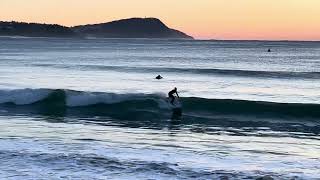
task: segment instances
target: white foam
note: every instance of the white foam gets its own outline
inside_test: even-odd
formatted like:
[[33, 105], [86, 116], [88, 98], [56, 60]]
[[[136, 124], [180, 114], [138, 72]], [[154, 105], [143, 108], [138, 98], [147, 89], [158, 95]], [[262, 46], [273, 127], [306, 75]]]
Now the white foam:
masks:
[[106, 104], [120, 103], [121, 102], [133, 100], [138, 100], [157, 99], [161, 98], [162, 97], [157, 97], [157, 95], [139, 94], [118, 94], [112, 93], [92, 92], [79, 92], [69, 91], [65, 94], [67, 95], [66, 104], [66, 105], [71, 107], [80, 106], [85, 106], [97, 104], [101, 103]]
[[[157, 102], [159, 107], [163, 109], [171, 109], [172, 107], [168, 103], [164, 94], [159, 93], [157, 94], [130, 93], [124, 94], [120, 94], [104, 92], [88, 92], [67, 90], [63, 90], [66, 94], [66, 105], [70, 107], [85, 106], [103, 103], [104, 104], [111, 104], [135, 100], [152, 100]], [[31, 104], [42, 100], [46, 98], [56, 90], [52, 89], [18, 89], [10, 90], [6, 89], [4, 90], [0, 90], [0, 103], [13, 103], [17, 105], [22, 105]]]
[[176, 98], [173, 104], [170, 103], [170, 99], [166, 98], [161, 98], [158, 102], [160, 108], [163, 109], [171, 109], [178, 108], [182, 108], [182, 106], [181, 102], [177, 99]]

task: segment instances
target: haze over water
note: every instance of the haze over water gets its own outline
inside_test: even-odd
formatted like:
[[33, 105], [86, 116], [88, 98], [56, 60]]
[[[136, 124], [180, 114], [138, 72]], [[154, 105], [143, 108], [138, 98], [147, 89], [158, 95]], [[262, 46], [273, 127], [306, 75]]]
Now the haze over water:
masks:
[[[43, 178], [62, 179], [107, 179], [215, 179], [219, 178], [240, 179], [255, 179], [260, 177], [269, 176], [275, 179], [320, 179], [320, 145], [319, 141], [320, 119], [320, 42], [216, 41], [161, 40], [141, 39], [72, 39], [1, 37], [0, 52], [0, 141], [0, 179], [39, 179]], [[166, 101], [167, 92], [174, 88], [178, 88], [183, 111], [182, 117], [175, 117]], [[159, 74], [165, 78], [161, 80], [154, 79]]]

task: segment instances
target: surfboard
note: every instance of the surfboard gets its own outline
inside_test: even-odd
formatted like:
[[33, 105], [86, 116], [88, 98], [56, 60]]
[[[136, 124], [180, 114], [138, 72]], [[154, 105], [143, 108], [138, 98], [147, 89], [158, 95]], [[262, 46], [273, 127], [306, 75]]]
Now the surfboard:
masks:
[[172, 105], [171, 100], [171, 98], [167, 98], [167, 102], [168, 104], [171, 109], [175, 109], [180, 108], [181, 110], [182, 106], [181, 103], [178, 98], [175, 98], [175, 99]]
[[178, 98], [174, 98], [176, 99], [174, 101], [172, 105], [171, 102], [171, 98], [167, 98], [167, 101], [168, 105], [171, 109], [174, 117], [178, 117], [182, 116], [182, 105]]

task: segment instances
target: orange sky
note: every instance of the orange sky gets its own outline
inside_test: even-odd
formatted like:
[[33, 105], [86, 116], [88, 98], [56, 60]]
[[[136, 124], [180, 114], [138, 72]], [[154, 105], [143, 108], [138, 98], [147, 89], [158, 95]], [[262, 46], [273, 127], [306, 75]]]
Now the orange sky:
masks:
[[0, 0], [0, 20], [5, 21], [9, 21], [13, 20], [18, 21], [48, 23], [55, 23], [70, 26], [91, 23], [105, 22], [118, 19], [132, 17], [156, 17], [160, 19], [169, 26], [185, 32], [197, 38], [206, 39], [255, 39], [284, 40], [320, 40], [320, 0], [156, 0], [51, 0]]

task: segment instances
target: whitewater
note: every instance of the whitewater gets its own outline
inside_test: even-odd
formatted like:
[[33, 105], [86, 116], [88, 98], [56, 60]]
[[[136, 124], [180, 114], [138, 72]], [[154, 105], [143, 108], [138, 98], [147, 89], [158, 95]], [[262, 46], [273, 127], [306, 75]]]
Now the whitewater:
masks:
[[[224, 41], [179, 40], [125, 39], [91, 39], [0, 37], [0, 179], [260, 179], [320, 179], [320, 167], [320, 42]], [[175, 87], [178, 88], [182, 110], [182, 116], [176, 115], [167, 101], [167, 93]], [[154, 79], [158, 75], [164, 76], [161, 80]]]

